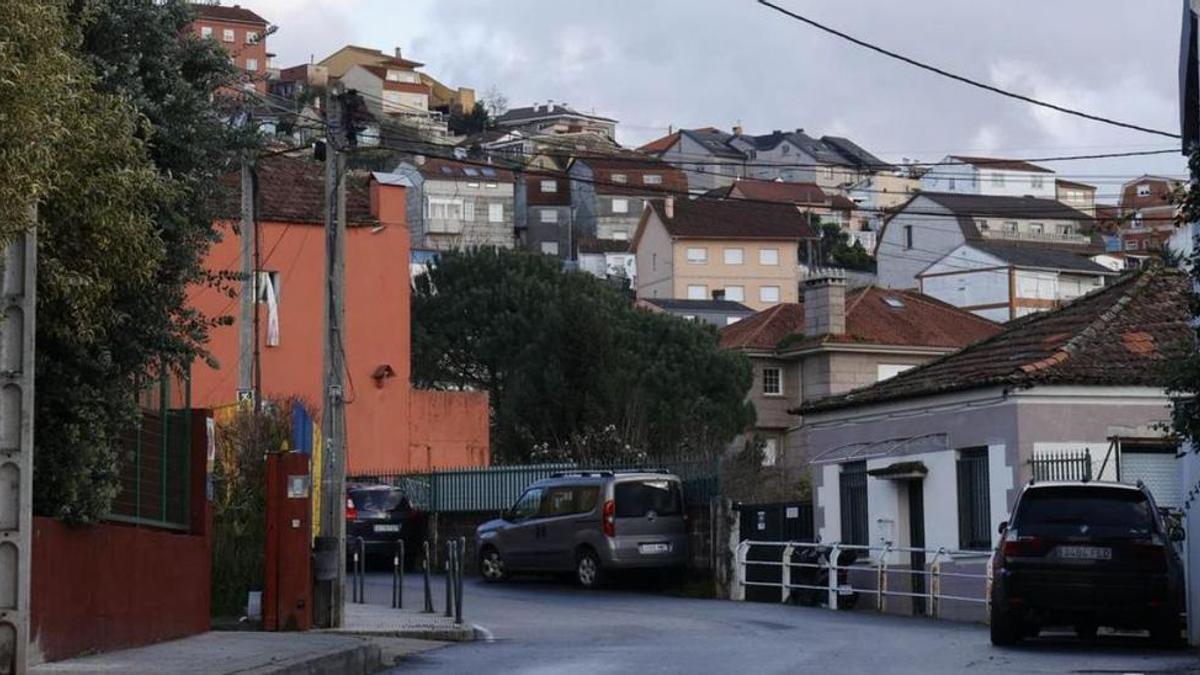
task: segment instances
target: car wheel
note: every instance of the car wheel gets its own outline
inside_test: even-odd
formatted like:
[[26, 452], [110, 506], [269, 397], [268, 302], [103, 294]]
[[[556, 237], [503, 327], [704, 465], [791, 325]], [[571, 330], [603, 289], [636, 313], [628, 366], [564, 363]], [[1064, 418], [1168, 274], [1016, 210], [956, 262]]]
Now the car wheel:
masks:
[[479, 563], [480, 575], [486, 582], [493, 583], [502, 581], [507, 577], [507, 573], [504, 561], [499, 551], [492, 547], [487, 547], [481, 552]]
[[576, 566], [576, 580], [582, 588], [591, 590], [599, 587], [601, 580], [601, 566], [600, 561], [595, 552], [589, 549], [584, 549], [578, 556]]
[[1083, 623], [1075, 625], [1074, 629], [1077, 636], [1082, 639], [1093, 639], [1096, 637], [1098, 630], [1098, 626], [1094, 623]]
[[1150, 636], [1151, 640], [1155, 646], [1169, 648], [1178, 647], [1181, 643], [1181, 626], [1177, 615], [1171, 615], [1160, 619], [1150, 626]]
[[997, 611], [994, 607], [990, 614], [990, 635], [991, 643], [996, 646], [1009, 646], [1017, 644], [1023, 636], [1023, 627], [1018, 619], [1009, 612]]

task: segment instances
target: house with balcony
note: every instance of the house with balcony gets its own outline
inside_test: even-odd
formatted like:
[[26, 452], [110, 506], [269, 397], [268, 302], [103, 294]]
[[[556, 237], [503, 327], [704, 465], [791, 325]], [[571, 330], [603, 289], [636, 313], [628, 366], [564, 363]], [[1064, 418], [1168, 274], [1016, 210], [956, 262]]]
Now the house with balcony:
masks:
[[536, 103], [531, 106], [512, 108], [496, 118], [495, 123], [498, 129], [520, 131], [528, 135], [536, 136], [581, 133], [603, 137], [615, 141], [617, 120], [591, 113], [585, 113], [571, 107], [565, 102], [557, 103], [551, 100], [544, 103]]
[[404, 58], [398, 46], [391, 55], [375, 49], [347, 44], [317, 64], [324, 68], [330, 81], [340, 81], [346, 89], [356, 89], [362, 96], [369, 111], [381, 121], [389, 121], [408, 128], [431, 140], [444, 140], [449, 134], [445, 114], [433, 108], [431, 102], [435, 105], [433, 86], [418, 70], [425, 64]]
[[746, 433], [763, 439], [768, 460], [799, 464], [803, 457], [800, 437], [796, 435], [796, 420], [789, 410], [812, 400], [874, 384], [996, 333], [1000, 328], [994, 323], [917, 292], [882, 289], [874, 286], [850, 288], [841, 270], [819, 270], [805, 278], [800, 301], [778, 304], [721, 329], [720, 346], [746, 354], [753, 365], [754, 382], [748, 397], [757, 412], [755, 426]]
[[1026, 197], [1055, 200], [1058, 196], [1052, 170], [1023, 160], [953, 155], [949, 155], [933, 165], [920, 178], [920, 191], [980, 195]]
[[[887, 288], [920, 288], [919, 275], [966, 243], [980, 243], [995, 251], [1001, 246], [1058, 251], [1085, 257], [1105, 251], [1103, 241], [1097, 233], [1086, 234], [1093, 218], [1054, 199], [973, 194], [921, 192], [915, 195], [884, 222], [876, 248], [879, 284]], [[950, 259], [955, 268], [973, 269], [967, 261]]]
[[253, 11], [237, 5], [229, 6], [194, 3], [190, 5], [196, 16], [189, 29], [202, 38], [214, 41], [226, 51], [235, 67], [244, 73], [240, 80], [240, 87], [263, 94], [267, 93], [271, 55], [267, 50], [266, 41], [270, 25], [268, 21]]
[[633, 242], [637, 273], [637, 295], [639, 299], [731, 300], [759, 310], [781, 303], [796, 303], [801, 272], [800, 257], [820, 236], [811, 228], [809, 215], [792, 205], [700, 198], [692, 200], [669, 199], [651, 202], [642, 215]]
[[666, 163], [638, 154], [624, 153], [607, 156], [584, 155], [571, 160], [567, 172], [571, 180], [571, 201], [574, 211], [575, 230], [580, 236], [609, 240], [628, 241], [633, 237], [647, 204], [660, 202], [669, 196], [685, 194], [688, 182], [682, 171]]
[[1089, 184], [1061, 179], [1055, 179], [1056, 199], [1070, 207], [1093, 216], [1097, 216], [1097, 207], [1095, 199], [1097, 187]]
[[441, 158], [419, 155], [399, 163], [391, 173], [410, 186], [406, 191], [407, 221], [414, 250], [441, 251], [478, 246], [514, 248], [524, 212], [523, 195], [518, 199], [517, 182], [513, 171], [499, 166], [492, 167]]

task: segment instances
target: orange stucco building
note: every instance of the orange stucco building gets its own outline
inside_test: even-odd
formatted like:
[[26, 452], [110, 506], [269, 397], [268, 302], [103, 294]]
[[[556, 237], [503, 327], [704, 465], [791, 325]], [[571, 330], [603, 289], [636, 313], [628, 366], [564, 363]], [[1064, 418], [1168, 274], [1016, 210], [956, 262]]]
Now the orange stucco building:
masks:
[[[346, 291], [345, 296], [346, 419], [349, 475], [488, 464], [488, 396], [481, 392], [441, 392], [414, 390], [410, 384], [411, 319], [410, 312], [409, 234], [405, 216], [405, 187], [380, 183], [362, 174], [347, 179]], [[259, 234], [263, 293], [258, 304], [261, 379], [264, 398], [300, 395], [316, 406], [322, 401], [323, 288], [325, 275], [323, 211], [323, 164], [282, 156], [259, 163]], [[210, 287], [195, 287], [190, 303], [208, 316], [232, 316], [233, 324], [212, 329], [208, 348], [217, 368], [199, 359], [193, 367], [193, 402], [199, 407], [219, 407], [236, 401], [239, 376], [239, 298]], [[240, 268], [240, 237], [231, 221], [220, 221], [221, 241], [210, 247], [205, 266], [209, 271], [237, 272]], [[236, 188], [230, 202], [240, 203]], [[271, 330], [273, 312], [278, 329]]]

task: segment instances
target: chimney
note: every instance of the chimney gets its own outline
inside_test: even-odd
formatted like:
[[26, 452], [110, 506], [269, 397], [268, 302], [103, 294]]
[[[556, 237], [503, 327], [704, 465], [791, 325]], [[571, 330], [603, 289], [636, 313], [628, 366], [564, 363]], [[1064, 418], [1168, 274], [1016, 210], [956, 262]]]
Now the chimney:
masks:
[[402, 51], [401, 47], [398, 46], [394, 48], [394, 55], [396, 59], [402, 59]]
[[735, 136], [739, 136], [743, 135], [743, 128], [740, 124], [732, 126], [732, 131]]
[[804, 278], [803, 289], [805, 324], [804, 334], [808, 337], [845, 334], [846, 329], [846, 315], [845, 306], [846, 280], [844, 271], [836, 268], [815, 268]]
[[667, 219], [674, 219], [674, 196], [668, 196], [664, 201], [664, 214]]

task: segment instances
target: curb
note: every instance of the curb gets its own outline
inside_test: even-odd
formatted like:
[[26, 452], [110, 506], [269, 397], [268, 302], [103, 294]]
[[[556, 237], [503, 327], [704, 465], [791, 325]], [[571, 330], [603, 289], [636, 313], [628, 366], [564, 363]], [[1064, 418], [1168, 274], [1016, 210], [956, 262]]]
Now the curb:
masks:
[[491, 640], [491, 633], [485, 629], [475, 625], [456, 627], [422, 627], [387, 629], [341, 629], [321, 631], [334, 634], [368, 637], [402, 638], [446, 642], [469, 642], [479, 640]]
[[329, 675], [358, 674], [367, 675], [378, 671], [383, 666], [380, 646], [364, 639], [358, 646], [337, 652], [296, 661], [292, 663], [276, 664], [243, 672], [238, 675]]

